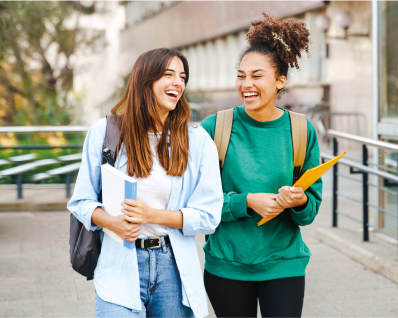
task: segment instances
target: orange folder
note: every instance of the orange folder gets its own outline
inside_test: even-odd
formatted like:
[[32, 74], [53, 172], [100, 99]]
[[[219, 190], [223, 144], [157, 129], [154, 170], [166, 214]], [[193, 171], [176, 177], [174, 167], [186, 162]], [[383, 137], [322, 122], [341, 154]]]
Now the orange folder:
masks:
[[[335, 164], [347, 153], [345, 152], [328, 161], [316, 167], [307, 170], [293, 186], [294, 187], [300, 187], [305, 191]], [[273, 217], [264, 218], [257, 223], [258, 227], [259, 226], [267, 222], [276, 217], [277, 216], [273, 216]]]

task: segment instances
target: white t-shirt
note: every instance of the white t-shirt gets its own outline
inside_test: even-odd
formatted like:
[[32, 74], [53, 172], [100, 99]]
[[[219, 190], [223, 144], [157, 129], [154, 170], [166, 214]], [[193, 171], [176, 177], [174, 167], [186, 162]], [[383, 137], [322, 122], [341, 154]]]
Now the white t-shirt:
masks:
[[[137, 197], [141, 198], [150, 207], [156, 209], [166, 210], [169, 200], [171, 189], [171, 176], [168, 176], [166, 172], [159, 162], [156, 147], [161, 136], [158, 133], [157, 137], [154, 133], [148, 133], [149, 141], [152, 153], [153, 163], [152, 170], [149, 177], [143, 178], [135, 178], [137, 181]], [[139, 237], [140, 239], [155, 236], [163, 236], [168, 235], [167, 228], [168, 227], [160, 225], [147, 223], [140, 226]]]

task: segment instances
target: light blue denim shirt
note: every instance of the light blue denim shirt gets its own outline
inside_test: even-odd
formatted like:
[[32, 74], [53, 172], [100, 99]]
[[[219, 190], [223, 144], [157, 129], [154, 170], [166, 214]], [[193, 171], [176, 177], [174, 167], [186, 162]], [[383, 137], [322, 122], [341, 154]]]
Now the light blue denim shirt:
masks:
[[[214, 232], [220, 221], [223, 202], [223, 196], [219, 169], [217, 149], [212, 139], [202, 127], [194, 127], [189, 125], [189, 149], [190, 156], [187, 168], [182, 177], [172, 177], [172, 186], [168, 206], [168, 210], [181, 210], [183, 214], [183, 230], [167, 228], [182, 282], [183, 298], [183, 304], [192, 308], [196, 317], [203, 317], [208, 315], [207, 302], [195, 240], [195, 235], [199, 233], [210, 234]], [[105, 234], [103, 238], [101, 254], [94, 275], [94, 282], [96, 290], [101, 299], [137, 311], [141, 311], [140, 289], [136, 250], [124, 247]], [[68, 204], [68, 208], [73, 215], [82, 222], [88, 230], [95, 230], [101, 228], [92, 224], [91, 220], [92, 214], [96, 207], [103, 207], [97, 200], [101, 187], [101, 178], [102, 146], [106, 129], [106, 118], [96, 121], [87, 134], [84, 144], [82, 160], [73, 195]], [[126, 173], [126, 162], [127, 158], [122, 152], [119, 162], [116, 167], [121, 172]]]

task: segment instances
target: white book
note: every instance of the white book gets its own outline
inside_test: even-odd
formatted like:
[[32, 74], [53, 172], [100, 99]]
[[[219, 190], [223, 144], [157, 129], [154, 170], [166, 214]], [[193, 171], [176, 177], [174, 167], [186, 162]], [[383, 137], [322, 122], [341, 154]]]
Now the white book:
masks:
[[[123, 208], [121, 204], [124, 199], [130, 199], [137, 200], [137, 181], [133, 178], [119, 171], [115, 168], [108, 164], [101, 165], [102, 189], [102, 200], [104, 211], [111, 216], [117, 216], [123, 214], [122, 210]], [[118, 235], [108, 229], [103, 228], [104, 232], [120, 244], [130, 249], [135, 248], [135, 242], [130, 242], [122, 240]]]

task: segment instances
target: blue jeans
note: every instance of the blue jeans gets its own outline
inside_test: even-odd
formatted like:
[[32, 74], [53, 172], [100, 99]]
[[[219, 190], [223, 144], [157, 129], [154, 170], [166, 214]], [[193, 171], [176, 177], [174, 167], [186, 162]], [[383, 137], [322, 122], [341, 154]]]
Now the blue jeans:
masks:
[[140, 294], [142, 307], [142, 311], [138, 312], [134, 312], [128, 308], [104, 301], [95, 293], [96, 313], [96, 317], [101, 318], [109, 317], [116, 318], [126, 317], [130, 318], [153, 317], [194, 317], [193, 311], [182, 304], [182, 290], [181, 281], [171, 245], [168, 244], [162, 248], [150, 250], [151, 249], [137, 249], [137, 254], [140, 282]]

